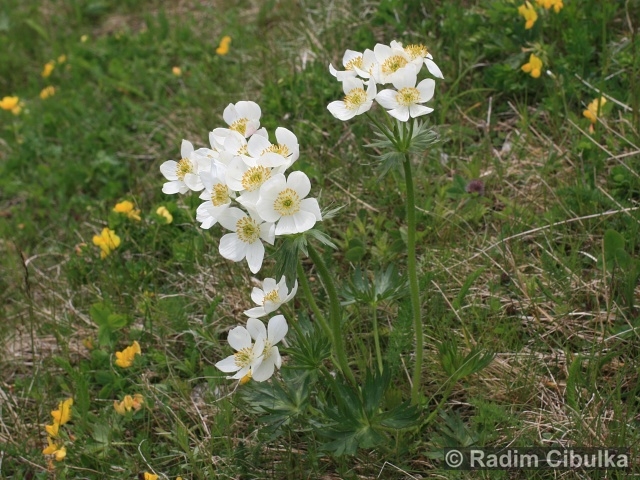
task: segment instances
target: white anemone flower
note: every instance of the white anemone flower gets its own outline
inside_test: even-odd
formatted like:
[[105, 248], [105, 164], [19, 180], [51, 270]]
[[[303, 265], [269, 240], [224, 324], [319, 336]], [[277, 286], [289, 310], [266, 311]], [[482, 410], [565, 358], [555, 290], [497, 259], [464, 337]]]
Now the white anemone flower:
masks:
[[358, 76], [366, 80], [370, 79], [372, 77], [373, 73], [377, 71], [378, 65], [375, 53], [371, 49], [366, 49], [363, 53], [361, 62], [354, 63], [353, 67]]
[[316, 222], [322, 220], [319, 204], [315, 198], [304, 198], [309, 194], [311, 187], [310, 181], [306, 174], [300, 171], [293, 171], [286, 180], [284, 174], [277, 174], [265, 182], [260, 189], [260, 197], [256, 207], [257, 211], [261, 218], [268, 222], [278, 222], [275, 231], [275, 235], [284, 235], [304, 232], [312, 228]]
[[274, 224], [270, 222], [265, 222], [253, 215], [248, 215], [237, 207], [229, 207], [219, 215], [218, 222], [225, 228], [232, 231], [221, 238], [219, 248], [220, 254], [225, 258], [235, 262], [239, 262], [246, 258], [250, 271], [255, 274], [260, 270], [264, 258], [265, 248], [262, 241], [273, 244], [275, 239]]
[[395, 118], [404, 122], [408, 121], [409, 117], [413, 118], [430, 113], [434, 109], [419, 104], [429, 101], [434, 96], [435, 82], [433, 79], [428, 79], [422, 80], [416, 87], [417, 75], [415, 67], [405, 69], [402, 75], [396, 77], [393, 84], [398, 90], [386, 89], [378, 93], [376, 99], [384, 108], [388, 109], [388, 113]]
[[248, 152], [251, 157], [259, 159], [257, 163], [269, 167], [281, 167], [280, 170], [285, 170], [293, 164], [299, 157], [299, 145], [296, 135], [288, 129], [282, 127], [278, 127], [275, 132], [277, 143], [273, 145], [266, 136], [253, 135], [248, 141]]
[[297, 279], [290, 293], [288, 290], [284, 275], [277, 284], [275, 278], [266, 278], [262, 284], [262, 289], [254, 287], [251, 294], [252, 300], [259, 306], [245, 311], [245, 315], [254, 318], [258, 318], [264, 316], [277, 310], [282, 304], [286, 303], [294, 297], [297, 291], [298, 285]]
[[226, 181], [230, 189], [236, 192], [242, 192], [242, 196], [238, 197], [237, 201], [246, 207], [255, 209], [255, 206], [259, 198], [260, 188], [268, 179], [272, 177], [273, 172], [271, 167], [265, 166], [259, 163], [253, 166], [249, 166], [241, 157], [235, 157], [230, 163], [226, 172]]
[[257, 103], [250, 101], [240, 101], [235, 104], [229, 104], [223, 112], [223, 120], [229, 125], [229, 129], [236, 131], [247, 138], [254, 134], [260, 127], [261, 109]]
[[236, 353], [216, 363], [215, 366], [222, 371], [226, 373], [237, 372], [233, 375], [226, 378], [233, 379], [241, 379], [254, 370], [258, 369], [264, 359], [263, 354], [267, 335], [258, 337], [253, 344], [251, 333], [245, 327], [239, 326], [233, 329], [229, 332], [228, 339], [229, 344], [236, 352]]
[[185, 193], [190, 190], [197, 191], [201, 191], [204, 187], [199, 176], [200, 171], [210, 168], [210, 159], [195, 152], [192, 143], [183, 139], [181, 146], [181, 159], [177, 162], [173, 160], [165, 161], [160, 167], [161, 172], [169, 182], [164, 183], [162, 190], [165, 194]]
[[355, 77], [357, 74], [355, 67], [362, 68], [363, 62], [363, 53], [351, 50], [346, 50], [342, 62], [345, 69], [344, 71], [339, 71], [334, 68], [332, 64], [329, 65], [329, 69], [331, 74], [335, 77], [341, 82], [350, 77]]
[[404, 70], [410, 65], [422, 65], [422, 59], [417, 60], [410, 57], [405, 51], [400, 43], [393, 41], [391, 45], [377, 44], [374, 48], [374, 52], [376, 59], [377, 66], [373, 72], [373, 76], [377, 83], [384, 84], [393, 83], [396, 78], [403, 75]]
[[331, 102], [327, 107], [334, 117], [344, 121], [366, 112], [371, 108], [374, 99], [376, 95], [376, 84], [370, 80], [365, 93], [364, 83], [361, 79], [355, 78], [346, 78], [343, 83], [343, 90], [345, 94], [344, 100]]
[[196, 220], [201, 223], [201, 228], [208, 229], [217, 223], [219, 215], [227, 209], [231, 204], [231, 200], [235, 197], [235, 193], [229, 189], [225, 179], [226, 166], [214, 160], [210, 171], [202, 172], [200, 175], [204, 185], [204, 189], [199, 198], [206, 201], [198, 207], [196, 213]]
[[[412, 62], [418, 62], [416, 66], [420, 67], [423, 61], [431, 75], [437, 78], [444, 79], [444, 77], [440, 69], [433, 60], [433, 56], [430, 54], [425, 46], [421, 44], [411, 44], [403, 48], [405, 52], [411, 58]], [[395, 42], [391, 42], [393, 46]], [[402, 47], [401, 43], [397, 42]]]
[[268, 323], [268, 327], [265, 327], [264, 323], [256, 318], [249, 318], [247, 322], [247, 329], [251, 336], [256, 342], [263, 342], [264, 346], [262, 354], [262, 360], [260, 364], [252, 369], [252, 379], [259, 382], [268, 380], [273, 374], [275, 370], [281, 367], [282, 361], [277, 344], [284, 338], [288, 330], [288, 325], [283, 315], [278, 315], [271, 318]]

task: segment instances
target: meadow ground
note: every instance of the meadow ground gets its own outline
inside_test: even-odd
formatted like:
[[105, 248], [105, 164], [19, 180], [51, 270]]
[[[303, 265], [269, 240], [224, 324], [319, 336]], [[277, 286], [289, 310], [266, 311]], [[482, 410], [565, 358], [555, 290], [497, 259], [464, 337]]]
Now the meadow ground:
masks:
[[[559, 12], [532, 1], [537, 19], [529, 29], [514, 0], [402, 1], [312, 1], [4, 0], [0, 6], [0, 99], [0, 123], [0, 479], [147, 478], [344, 478], [623, 478], [625, 471], [524, 471], [454, 472], [443, 469], [443, 446], [544, 446], [629, 447], [635, 455], [639, 440], [640, 115], [640, 1], [566, 0]], [[402, 288], [373, 307], [351, 302], [363, 276], [381, 284], [389, 264], [405, 275], [407, 231], [402, 174], [378, 175], [371, 123], [363, 115], [345, 123], [331, 116], [326, 105], [344, 95], [327, 64], [340, 65], [346, 48], [359, 51], [393, 40], [426, 44], [446, 77], [437, 83], [429, 117], [442, 142], [412, 158], [416, 195], [418, 269], [425, 331], [423, 386], [413, 427], [381, 429], [374, 443], [361, 442], [353, 454], [341, 455], [335, 444], [341, 410], [328, 408], [332, 393], [310, 400], [288, 390], [288, 401], [262, 409], [273, 390], [229, 381], [214, 365], [232, 352], [226, 341], [229, 330], [244, 320], [253, 281], [244, 264], [229, 263], [217, 251], [222, 229], [201, 230], [195, 220], [198, 195], [164, 195], [160, 164], [179, 155], [181, 139], [209, 147], [208, 131], [225, 125], [221, 115], [227, 104], [250, 99], [262, 107], [261, 123], [271, 132], [280, 125], [296, 133], [302, 152], [295, 167], [308, 175], [322, 208], [345, 206], [320, 226], [338, 248], [318, 247], [336, 277], [352, 287], [341, 289], [344, 313], [342, 336], [359, 383], [375, 367], [370, 324], [375, 312], [392, 384], [376, 412], [391, 411], [409, 399], [413, 356], [408, 302]], [[64, 442], [66, 458], [44, 455], [52, 415], [66, 398], [73, 398], [71, 422], [60, 424], [52, 452]], [[314, 315], [300, 293], [284, 311], [312, 333]], [[121, 244], [104, 259], [93, 240], [107, 226], [119, 234]], [[114, 366], [115, 353], [138, 341], [142, 351], [129, 370]], [[293, 349], [282, 348], [284, 368], [268, 385], [285, 385], [297, 358]], [[119, 415], [112, 405], [135, 393], [145, 398], [141, 407]], [[311, 262], [304, 260], [320, 309], [329, 304]], [[112, 211], [124, 199], [133, 202], [141, 220]], [[475, 354], [488, 360], [466, 375], [458, 374]], [[533, 55], [541, 59], [540, 76], [522, 69]], [[164, 206], [173, 218], [169, 225], [157, 208]], [[219, 46], [224, 35], [232, 38], [227, 52]], [[271, 248], [264, 268], [274, 265]]]

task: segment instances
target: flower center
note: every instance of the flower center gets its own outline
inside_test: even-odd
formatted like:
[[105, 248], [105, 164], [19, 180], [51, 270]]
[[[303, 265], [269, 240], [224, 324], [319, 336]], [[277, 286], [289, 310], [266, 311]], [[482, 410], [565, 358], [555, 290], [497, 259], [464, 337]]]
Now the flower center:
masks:
[[364, 57], [360, 56], [351, 60], [345, 64], [345, 70], [348, 71], [354, 70], [355, 66], [356, 67], [361, 69], [363, 64], [363, 58]]
[[245, 136], [247, 124], [249, 122], [249, 118], [240, 118], [232, 123], [229, 127], [232, 130], [236, 131], [241, 134]]
[[176, 169], [176, 175], [179, 180], [183, 181], [186, 174], [188, 173], [192, 173], [194, 169], [192, 162], [187, 158], [182, 158], [178, 163]]
[[407, 65], [408, 61], [404, 56], [400, 55], [395, 55], [388, 58], [382, 63], [381, 68], [384, 74], [390, 74], [395, 72], [401, 68]]
[[279, 298], [279, 293], [277, 289], [273, 290], [266, 294], [263, 300], [263, 306], [266, 301], [278, 302]]
[[248, 149], [248, 145], [245, 144], [238, 149], [237, 154], [238, 155], [249, 155]]
[[277, 145], [272, 145], [268, 148], [262, 151], [261, 155], [263, 155], [267, 153], [275, 153], [280, 155], [284, 157], [290, 156], [290, 152], [287, 146], [288, 145], [280, 144], [275, 144]]
[[252, 347], [246, 347], [234, 353], [234, 359], [236, 366], [241, 367], [241, 368], [251, 364], [254, 356]]
[[274, 210], [282, 216], [288, 216], [293, 215], [299, 211], [301, 202], [299, 196], [295, 190], [287, 188], [280, 192], [274, 202]]
[[211, 200], [214, 206], [218, 207], [225, 204], [230, 203], [229, 190], [226, 184], [218, 183], [213, 186], [213, 189], [211, 195]]
[[350, 110], [353, 110], [358, 108], [366, 102], [367, 98], [367, 94], [363, 88], [354, 88], [345, 96], [344, 100], [346, 108]]
[[260, 233], [260, 227], [256, 221], [249, 217], [243, 217], [237, 221], [236, 226], [236, 233], [239, 239], [244, 242], [251, 244], [255, 242], [259, 239]]
[[407, 106], [417, 103], [420, 97], [420, 93], [417, 88], [413, 87], [404, 87], [399, 90], [396, 96], [396, 100], [400, 105]]
[[268, 359], [271, 356], [272, 352], [272, 344], [267, 340], [265, 340], [264, 344], [264, 348], [262, 356], [263, 356], [263, 361]]
[[242, 185], [245, 190], [250, 192], [255, 190], [261, 186], [270, 176], [271, 172], [269, 168], [262, 166], [255, 166], [248, 169], [243, 175], [241, 181]]
[[413, 60], [417, 58], [423, 58], [427, 56], [428, 52], [427, 48], [421, 44], [411, 44], [404, 48], [404, 50], [410, 57]]

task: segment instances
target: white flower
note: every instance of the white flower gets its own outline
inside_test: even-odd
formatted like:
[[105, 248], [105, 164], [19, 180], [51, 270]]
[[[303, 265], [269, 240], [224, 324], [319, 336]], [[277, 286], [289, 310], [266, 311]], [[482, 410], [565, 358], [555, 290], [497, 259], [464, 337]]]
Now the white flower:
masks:
[[398, 90], [386, 89], [378, 93], [376, 100], [385, 108], [389, 110], [388, 113], [399, 120], [405, 122], [411, 117], [414, 118], [432, 112], [432, 108], [421, 105], [419, 104], [429, 101], [433, 96], [436, 82], [432, 79], [426, 79], [422, 81], [416, 86], [417, 76], [415, 66], [404, 70], [401, 75], [395, 77], [393, 84]]
[[371, 108], [374, 99], [376, 95], [376, 86], [374, 82], [370, 81], [366, 91], [364, 89], [364, 84], [362, 80], [357, 78], [346, 78], [343, 83], [343, 90], [345, 94], [344, 100], [331, 102], [327, 107], [334, 117], [344, 121], [366, 112]]
[[321, 214], [317, 200], [313, 198], [304, 198], [309, 194], [311, 187], [310, 181], [305, 173], [298, 171], [293, 171], [286, 180], [284, 174], [277, 174], [265, 182], [260, 189], [260, 197], [256, 207], [257, 211], [261, 218], [268, 222], [278, 222], [275, 231], [276, 236], [303, 232], [312, 228], [316, 222], [322, 220]]
[[257, 103], [250, 101], [240, 101], [235, 104], [229, 104], [225, 109], [223, 113], [223, 119], [228, 124], [230, 129], [238, 132], [246, 138], [250, 137], [255, 132], [260, 128], [261, 109]]
[[215, 366], [225, 373], [236, 372], [234, 376], [226, 377], [232, 379], [240, 379], [259, 367], [264, 359], [263, 354], [267, 335], [257, 338], [254, 345], [250, 332], [244, 327], [238, 326], [233, 329], [229, 332], [228, 339], [229, 344], [236, 352], [236, 353], [216, 363]]
[[[417, 65], [419, 68], [423, 61], [430, 73], [437, 78], [444, 79], [442, 72], [433, 60], [433, 56], [430, 54], [425, 46], [421, 44], [412, 44], [403, 48], [405, 52], [411, 58], [412, 62], [419, 61]], [[395, 42], [391, 42], [392, 46]], [[398, 43], [402, 48], [402, 45], [397, 42]]]
[[286, 278], [283, 276], [278, 284], [274, 278], [266, 278], [263, 282], [262, 289], [254, 287], [251, 294], [252, 299], [258, 306], [243, 312], [248, 316], [254, 318], [258, 318], [273, 312], [279, 308], [283, 304], [292, 299], [296, 294], [298, 286], [297, 279], [290, 293], [288, 291], [286, 283]]
[[405, 68], [417, 62], [420, 66], [422, 63], [422, 59], [414, 60], [407, 54], [400, 43], [393, 41], [391, 45], [377, 44], [374, 48], [374, 52], [376, 60], [376, 67], [373, 71], [373, 76], [376, 82], [382, 84], [392, 83], [397, 77], [402, 75]]
[[343, 57], [343, 65], [346, 69], [343, 71], [338, 71], [334, 68], [332, 64], [329, 65], [329, 69], [331, 74], [335, 77], [341, 82], [350, 77], [355, 77], [357, 73], [355, 69], [357, 68], [362, 68], [363, 62], [363, 54], [352, 50], [346, 50], [346, 51]]
[[237, 201], [246, 207], [255, 209], [255, 206], [258, 200], [261, 186], [265, 182], [272, 176], [272, 168], [263, 165], [259, 163], [253, 166], [249, 166], [241, 157], [235, 157], [230, 163], [226, 173], [227, 186], [234, 191], [243, 193], [241, 197], [238, 197]]
[[288, 129], [282, 127], [278, 127], [275, 132], [278, 144], [271, 144], [266, 136], [253, 135], [248, 142], [248, 152], [251, 157], [259, 159], [257, 163], [269, 167], [281, 167], [282, 172], [294, 163], [299, 157], [299, 145], [296, 135]]
[[256, 273], [260, 270], [264, 257], [265, 249], [261, 239], [272, 245], [275, 238], [274, 223], [267, 223], [248, 215], [238, 208], [230, 207], [219, 215], [218, 222], [225, 228], [234, 232], [225, 235], [220, 239], [219, 252], [225, 258], [237, 262], [241, 261], [246, 258], [249, 267], [252, 273]]
[[199, 172], [209, 168], [211, 160], [200, 154], [201, 150], [196, 153], [191, 142], [183, 140], [181, 146], [181, 160], [177, 162], [173, 160], [169, 160], [163, 163], [160, 167], [161, 172], [169, 182], [164, 183], [162, 190], [165, 194], [185, 193], [190, 190], [199, 191], [205, 188], [199, 176]]
[[267, 380], [273, 375], [275, 368], [280, 368], [282, 361], [278, 347], [275, 345], [284, 338], [288, 330], [288, 326], [284, 316], [278, 315], [270, 318], [267, 329], [263, 322], [255, 318], [250, 318], [247, 322], [247, 329], [251, 336], [257, 343], [261, 341], [264, 345], [262, 356], [262, 360], [260, 364], [252, 369], [252, 378], [256, 381], [261, 382]]
[[211, 170], [206, 172], [201, 172], [200, 176], [204, 185], [204, 190], [199, 198], [206, 201], [197, 208], [196, 215], [196, 220], [202, 223], [200, 228], [208, 229], [215, 225], [220, 214], [230, 206], [231, 201], [236, 195], [228, 188], [225, 178], [225, 173], [226, 167], [221, 163], [214, 161], [211, 166]]

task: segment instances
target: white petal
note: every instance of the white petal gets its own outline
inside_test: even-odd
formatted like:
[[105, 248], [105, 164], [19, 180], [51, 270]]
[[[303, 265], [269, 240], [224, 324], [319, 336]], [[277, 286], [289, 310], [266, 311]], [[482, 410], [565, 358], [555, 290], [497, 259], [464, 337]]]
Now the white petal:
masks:
[[390, 110], [389, 109], [387, 113], [397, 119], [404, 122], [408, 121], [409, 117], [409, 108], [405, 106], [399, 106], [398, 108]]
[[264, 290], [260, 289], [261, 288], [254, 287], [252, 290], [251, 294], [251, 298], [253, 302], [259, 305], [262, 305], [264, 298], [266, 294]]
[[202, 181], [198, 175], [191, 173], [187, 173], [184, 178], [184, 182], [188, 188], [194, 191], [200, 191], [204, 189], [204, 185], [203, 185]]
[[270, 222], [265, 222], [260, 225], [260, 238], [269, 244], [273, 245], [275, 240], [275, 224]]
[[296, 280], [293, 287], [291, 291], [286, 297], [283, 302], [284, 303], [288, 302], [290, 300], [294, 297], [297, 292], [298, 287], [298, 283], [297, 280]]
[[356, 111], [351, 109], [347, 109], [344, 101], [335, 101], [328, 104], [327, 108], [334, 117], [340, 120], [344, 121], [348, 120], [352, 118], [356, 115]]
[[390, 89], [386, 89], [377, 93], [376, 97], [376, 101], [382, 106], [386, 109], [390, 109], [397, 108], [399, 105], [396, 99], [398, 92], [394, 90]]
[[247, 254], [247, 244], [239, 239], [236, 233], [231, 233], [223, 236], [220, 241], [219, 248], [219, 253], [225, 258], [232, 261], [237, 262], [241, 261]]
[[194, 152], [194, 148], [191, 142], [190, 142], [186, 140], [182, 140], [181, 149], [181, 154], [182, 158], [189, 158], [190, 155]]
[[398, 70], [393, 74], [393, 84], [398, 90], [402, 88], [409, 87], [415, 87], [417, 80], [417, 72], [415, 67], [411, 64]]
[[237, 112], [241, 118], [247, 118], [251, 120], [259, 120], [261, 116], [261, 109], [258, 104], [252, 101], [238, 101], [235, 106]]
[[235, 232], [236, 230], [237, 222], [246, 215], [243, 211], [236, 207], [230, 207], [220, 214], [218, 220], [223, 227], [227, 229]]
[[257, 273], [261, 268], [263, 262], [265, 250], [264, 245], [259, 241], [257, 241], [247, 247], [246, 253], [246, 257], [249, 268], [252, 273]]
[[286, 335], [288, 331], [288, 325], [284, 316], [282, 315], [278, 315], [271, 318], [268, 323], [268, 335], [267, 337], [272, 346], [280, 342]]
[[258, 382], [262, 382], [268, 380], [273, 374], [275, 369], [275, 365], [276, 357], [271, 356], [263, 361], [260, 366], [252, 370], [252, 379]]
[[168, 194], [185, 193], [189, 189], [180, 181], [175, 181], [167, 182], [163, 184], [162, 191], [163, 193]]
[[224, 110], [223, 113], [223, 118], [225, 122], [229, 125], [230, 125], [234, 122], [240, 118], [236, 109], [234, 105], [230, 103]]
[[315, 224], [317, 220], [315, 214], [304, 210], [301, 210], [292, 216], [294, 220], [296, 227], [296, 233], [301, 233], [306, 231], [312, 228]]
[[247, 329], [241, 326], [237, 326], [230, 331], [228, 335], [228, 342], [233, 349], [237, 351], [242, 350], [240, 349], [251, 347], [252, 343], [251, 335], [249, 333]]
[[431, 59], [427, 58], [426, 57], [425, 62], [425, 63], [429, 72], [434, 76], [437, 78], [445, 79], [440, 69]]
[[417, 104], [416, 104], [409, 106], [409, 112], [411, 117], [414, 118], [427, 114], [431, 113], [434, 109], [432, 108]]
[[278, 288], [279, 282], [278, 284], [274, 278], [265, 278], [262, 284], [264, 292], [269, 292]]
[[305, 198], [309, 193], [311, 188], [311, 184], [309, 178], [304, 172], [300, 171], [293, 171], [289, 176], [286, 183], [287, 187], [292, 189], [299, 195], [300, 199]]
[[231, 355], [215, 364], [216, 368], [217, 368], [226, 373], [234, 372], [242, 368], [236, 364], [234, 355]]
[[420, 94], [420, 103], [428, 102], [433, 97], [435, 88], [435, 81], [432, 79], [425, 79], [418, 84], [416, 88], [417, 88]]
[[322, 221], [321, 213], [317, 199], [313, 198], [310, 198], [302, 200], [301, 205], [301, 210], [312, 213], [315, 217], [317, 221]]
[[167, 180], [173, 181], [178, 179], [176, 172], [178, 163], [172, 160], [168, 160], [161, 164], [160, 169], [161, 173], [164, 175]]
[[268, 139], [268, 138], [258, 135], [253, 135], [248, 141], [248, 151], [251, 156], [257, 158], [261, 156], [262, 152], [272, 146]]
[[244, 311], [244, 314], [248, 316], [248, 317], [257, 318], [267, 315], [267, 313], [263, 307], [255, 307], [248, 310]]
[[275, 235], [285, 235], [297, 233], [297, 229], [295, 220], [294, 220], [293, 216], [285, 216], [281, 217], [277, 224], [275, 231]]
[[256, 318], [249, 318], [247, 322], [247, 330], [250, 334], [252, 339], [256, 340], [260, 338], [267, 338], [267, 328], [264, 323]]

